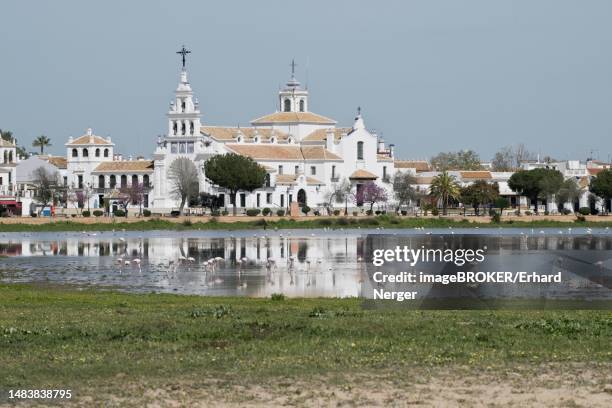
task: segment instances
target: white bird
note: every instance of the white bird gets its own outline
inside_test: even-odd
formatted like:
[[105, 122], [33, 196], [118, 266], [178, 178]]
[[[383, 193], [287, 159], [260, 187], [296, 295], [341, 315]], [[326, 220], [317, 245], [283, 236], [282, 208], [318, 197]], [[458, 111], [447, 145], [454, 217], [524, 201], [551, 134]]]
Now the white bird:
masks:
[[131, 264], [132, 263], [128, 260], [126, 260], [125, 262], [124, 260], [124, 265], [126, 265], [126, 266]]
[[132, 260], [132, 262], [138, 265], [140, 265], [141, 261], [139, 258], [136, 258]]
[[121, 237], [118, 239], [123, 242], [125, 242], [125, 238]]
[[193, 257], [189, 257], [186, 259], [190, 262], [195, 262], [195, 258]]

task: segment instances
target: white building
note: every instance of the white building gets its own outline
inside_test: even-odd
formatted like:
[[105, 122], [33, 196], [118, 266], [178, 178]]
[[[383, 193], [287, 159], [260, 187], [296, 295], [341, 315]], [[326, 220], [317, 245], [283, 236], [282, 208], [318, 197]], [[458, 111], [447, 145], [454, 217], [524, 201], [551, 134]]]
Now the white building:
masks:
[[[159, 137], [151, 160], [124, 158], [115, 151], [115, 146], [110, 137], [96, 136], [90, 128], [80, 137], [70, 138], [66, 144], [66, 158], [46, 156], [39, 157], [58, 168], [63, 184], [69, 192], [67, 207], [74, 207], [75, 194], [87, 198], [82, 206], [90, 209], [103, 208], [111, 213], [115, 211], [120, 200], [125, 200], [124, 188], [140, 186], [143, 192], [141, 203], [130, 202], [129, 208], [133, 211], [140, 207], [149, 208], [153, 213], [164, 214], [178, 209], [180, 201], [173, 193], [174, 187], [169, 170], [176, 159], [185, 157], [192, 163], [197, 174], [200, 191], [218, 196], [220, 205], [230, 211], [234, 205], [242, 210], [252, 208], [289, 209], [294, 202], [317, 209], [325, 206], [331, 192], [341, 183], [349, 182], [355, 196], [370, 181], [387, 190], [389, 208], [395, 208], [391, 180], [399, 170], [416, 176], [417, 190], [424, 194], [428, 193], [432, 178], [437, 175], [424, 160], [408, 161], [395, 159], [393, 145], [386, 146], [383, 140], [367, 129], [360, 108], [351, 126], [341, 128], [335, 120], [313, 112], [308, 90], [303, 88], [296, 78], [294, 68], [285, 87], [278, 92], [277, 110], [252, 120], [249, 127], [202, 124], [200, 109], [183, 62], [178, 84], [167, 114], [167, 134]], [[266, 184], [253, 192], [240, 191], [235, 198], [221, 187], [211, 184], [204, 171], [204, 163], [213, 155], [234, 153], [252, 158], [267, 170]], [[523, 162], [524, 169], [543, 168], [557, 169], [567, 178], [574, 177], [583, 191], [578, 203], [569, 203], [565, 206], [574, 210], [589, 205], [588, 185], [592, 176], [608, 165], [603, 163], [571, 161], [548, 163]], [[463, 187], [479, 179], [497, 183], [501, 195], [509, 198], [511, 205], [542, 210], [541, 203], [528, 203], [524, 197], [519, 197], [507, 185], [512, 172], [494, 172], [487, 169], [480, 171], [460, 171], [450, 172]], [[0, 147], [0, 204], [9, 199], [2, 195], [15, 190], [15, 176], [16, 148], [14, 144], [2, 141]], [[547, 209], [552, 212], [557, 211], [553, 200], [548, 200]], [[344, 203], [331, 201], [333, 206], [343, 209]], [[348, 206], [356, 207], [352, 199]]]

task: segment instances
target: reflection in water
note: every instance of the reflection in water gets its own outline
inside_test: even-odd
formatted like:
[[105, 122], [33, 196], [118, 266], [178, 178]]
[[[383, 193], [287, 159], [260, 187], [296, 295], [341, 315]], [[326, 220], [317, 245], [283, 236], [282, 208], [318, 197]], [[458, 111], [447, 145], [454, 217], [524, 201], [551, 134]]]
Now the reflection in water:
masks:
[[285, 236], [281, 233], [259, 233], [253, 236], [223, 237], [182, 236], [172, 233], [147, 233], [129, 236], [124, 233], [65, 234], [59, 239], [43, 239], [39, 236], [21, 236], [12, 239], [0, 238], [0, 253], [13, 256], [4, 260], [0, 272], [0, 280], [14, 282], [42, 281], [94, 285], [115, 286], [131, 291], [150, 291], [213, 295], [239, 295], [263, 297], [278, 293], [296, 297], [336, 297], [359, 296], [360, 290], [362, 264], [356, 261], [357, 247], [364, 245], [361, 235], [341, 236]]
[[[277, 292], [293, 297], [340, 297], [370, 295], [369, 262], [372, 248], [389, 248], [399, 242], [412, 247], [477, 248], [486, 246], [489, 265], [494, 270], [521, 270], [525, 267], [540, 268], [550, 262], [566, 262], [563, 266], [566, 270], [580, 269], [581, 261], [591, 266], [593, 276], [583, 273], [567, 283], [579, 294], [598, 286], [609, 290], [608, 281], [597, 281], [604, 271], [612, 269], [609, 258], [603, 255], [612, 251], [612, 236], [608, 230], [545, 231], [481, 229], [477, 230], [454, 230], [452, 236], [447, 229], [424, 233], [419, 230], [397, 230], [390, 234], [377, 230], [262, 231], [222, 232], [199, 231], [179, 232], [167, 231], [131, 232], [0, 234], [0, 253], [10, 257], [0, 260], [0, 280], [4, 282], [44, 282], [115, 287], [134, 292], [174, 292], [190, 294], [265, 297]], [[593, 270], [594, 261], [589, 260], [594, 254], [601, 254], [597, 270]], [[447, 273], [455, 268], [442, 264], [439, 273]], [[578, 254], [589, 259], [574, 259], [563, 254]]]

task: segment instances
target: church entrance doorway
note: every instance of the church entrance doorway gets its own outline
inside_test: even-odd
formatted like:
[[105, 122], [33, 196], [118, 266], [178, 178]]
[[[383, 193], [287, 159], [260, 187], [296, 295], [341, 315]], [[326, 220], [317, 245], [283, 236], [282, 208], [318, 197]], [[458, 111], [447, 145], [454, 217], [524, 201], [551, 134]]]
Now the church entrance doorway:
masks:
[[298, 204], [301, 208], [302, 207], [306, 206], [306, 201], [307, 201], [306, 197], [306, 193], [304, 189], [300, 189], [297, 196]]

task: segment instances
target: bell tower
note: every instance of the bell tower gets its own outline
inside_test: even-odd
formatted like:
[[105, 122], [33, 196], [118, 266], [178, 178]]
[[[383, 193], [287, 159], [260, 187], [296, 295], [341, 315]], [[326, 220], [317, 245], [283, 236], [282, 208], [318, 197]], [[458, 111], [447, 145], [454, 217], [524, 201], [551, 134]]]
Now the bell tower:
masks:
[[295, 68], [297, 64], [292, 59], [291, 66], [291, 77], [284, 88], [279, 92], [279, 111], [284, 112], [308, 112], [308, 91], [301, 88], [300, 84], [295, 77]]
[[193, 97], [193, 92], [189, 83], [186, 68], [186, 54], [192, 53], [183, 46], [181, 50], [176, 53], [182, 55], [182, 67], [179, 84], [175, 92], [175, 97], [170, 103], [170, 107], [168, 113], [168, 137], [195, 137], [199, 136], [201, 126], [199, 104], [198, 99]]

